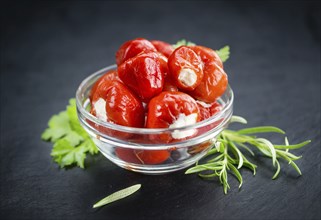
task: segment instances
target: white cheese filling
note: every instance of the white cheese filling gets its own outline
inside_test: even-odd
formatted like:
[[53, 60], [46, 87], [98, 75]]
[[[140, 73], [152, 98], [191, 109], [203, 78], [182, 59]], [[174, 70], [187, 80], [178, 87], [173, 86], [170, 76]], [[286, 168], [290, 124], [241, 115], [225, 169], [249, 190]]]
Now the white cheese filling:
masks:
[[96, 112], [96, 117], [106, 122], [107, 120], [106, 106], [106, 102], [103, 98], [99, 98], [94, 104], [94, 108]]
[[161, 55], [160, 58], [167, 63], [168, 61], [167, 57], [166, 57], [163, 55]]
[[184, 84], [186, 86], [192, 86], [196, 83], [197, 79], [197, 75], [196, 74], [193, 70], [189, 69], [182, 69], [179, 74], [178, 80]]
[[212, 104], [208, 104], [202, 101], [196, 100], [196, 102], [205, 108], [209, 108], [213, 105]]
[[[184, 114], [179, 114], [179, 117], [174, 121], [175, 122], [168, 127], [170, 128], [177, 128], [189, 125], [195, 124], [197, 120], [197, 113], [194, 113], [187, 116]], [[171, 135], [174, 139], [180, 139], [188, 137], [194, 135], [196, 131], [196, 129], [191, 129], [189, 130], [182, 131], [176, 130], [174, 130]]]

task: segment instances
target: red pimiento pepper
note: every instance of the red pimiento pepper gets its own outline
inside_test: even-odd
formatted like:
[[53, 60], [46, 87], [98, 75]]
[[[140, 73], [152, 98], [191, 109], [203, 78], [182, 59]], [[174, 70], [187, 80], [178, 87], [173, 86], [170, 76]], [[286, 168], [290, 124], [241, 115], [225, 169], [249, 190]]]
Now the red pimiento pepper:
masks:
[[91, 91], [92, 97], [91, 101], [92, 111], [95, 114], [94, 104], [101, 98], [106, 101], [106, 96], [109, 91], [110, 87], [114, 85], [113, 84], [114, 80], [103, 80], [99, 83], [98, 83], [96, 87], [95, 86], [91, 89], [95, 91]]
[[109, 91], [106, 97], [106, 110], [109, 120], [117, 124], [125, 126], [134, 127], [144, 127], [144, 109], [142, 103], [125, 85], [121, 83], [116, 81]]
[[170, 155], [170, 152], [166, 150], [135, 150], [135, 154], [137, 158], [141, 161], [142, 164], [158, 164], [162, 163], [168, 159]]
[[[134, 149], [130, 149], [119, 147], [118, 146], [115, 150], [116, 155], [121, 159], [125, 161], [130, 163], [143, 164], [158, 164], [162, 163], [167, 160], [170, 156], [170, 151], [168, 150], [146, 150]], [[150, 141], [148, 140], [138, 139], [140, 140], [134, 139], [134, 142], [143, 143], [150, 143]], [[130, 140], [133, 141], [133, 139]]]
[[[222, 107], [216, 100], [215, 102], [208, 104], [200, 101], [196, 101], [200, 112], [201, 120], [202, 121], [207, 119], [211, 117], [220, 111]], [[223, 119], [213, 119], [211, 123], [198, 129], [198, 134], [200, 135], [207, 132], [216, 127], [220, 124]], [[198, 148], [197, 146], [196, 148]]]
[[222, 107], [218, 102], [214, 102], [214, 104], [213, 102], [209, 108], [210, 110], [209, 109], [210, 113], [210, 116], [212, 116], [217, 113], [222, 109]]
[[97, 87], [96, 91], [93, 96], [92, 107], [94, 116], [96, 115], [95, 108], [95, 104], [99, 99], [103, 99], [106, 102], [105, 107], [107, 121], [120, 125], [132, 127], [144, 127], [144, 109], [142, 103], [124, 84], [116, 80], [112, 81], [104, 81]]
[[164, 75], [165, 78], [167, 76], [169, 71], [168, 68], [168, 58], [161, 53], [159, 52], [157, 52], [157, 53], [159, 57], [161, 68], [161, 70]]
[[116, 62], [118, 66], [128, 59], [133, 57], [143, 52], [154, 52], [158, 51], [156, 49], [151, 42], [143, 38], [136, 38], [136, 39], [125, 42], [118, 50], [116, 53]]
[[152, 40], [151, 42], [157, 50], [159, 52], [166, 56], [168, 58], [174, 50], [173, 46], [172, 45], [167, 43], [163, 41], [156, 40]]
[[197, 154], [201, 152], [206, 150], [212, 146], [213, 146], [213, 142], [210, 140], [205, 142], [204, 142], [200, 144], [198, 144], [194, 146], [188, 148], [188, 153], [192, 155]]
[[133, 149], [124, 148], [120, 147], [116, 147], [115, 150], [115, 154], [122, 160], [129, 163], [141, 164], [142, 163], [141, 160], [139, 160], [135, 153], [135, 150]]
[[221, 106], [218, 102], [214, 102], [210, 104], [203, 103], [199, 101], [197, 101], [197, 105], [198, 105], [200, 111], [201, 121], [202, 121], [209, 118], [215, 114], [220, 111], [221, 107]]
[[201, 82], [203, 78], [203, 71], [202, 62], [198, 55], [190, 48], [186, 46], [181, 46], [174, 51], [168, 59], [168, 65], [170, 74], [175, 83], [176, 83], [177, 87], [183, 90], [191, 91], [195, 89]]
[[162, 163], [168, 159], [170, 155], [170, 152], [166, 150], [140, 150], [128, 149], [117, 147], [115, 150], [116, 155], [121, 159], [129, 163], [144, 164], [150, 164], [148, 165], [154, 164], [158, 164]]
[[208, 48], [203, 47], [199, 46], [190, 46], [190, 48], [194, 50], [198, 55], [201, 59], [203, 63], [203, 68], [204, 76], [201, 82], [193, 91], [189, 91], [189, 94], [193, 96], [196, 99], [209, 103], [213, 102], [224, 93], [227, 87], [228, 81], [227, 75], [224, 71], [222, 67], [223, 65], [221, 61], [216, 52]]
[[92, 101], [93, 95], [96, 91], [99, 85], [105, 81], [119, 80], [118, 74], [117, 70], [112, 70], [110, 71], [109, 71], [102, 76], [96, 81], [91, 90], [89, 96], [90, 101]]
[[146, 102], [153, 97], [157, 95], [163, 90], [165, 70], [164, 67], [164, 62], [158, 53], [154, 52], [148, 53], [142, 53], [126, 61], [121, 65], [119, 66], [118, 71], [119, 76], [122, 81], [139, 96], [142, 100]]
[[165, 77], [164, 88], [163, 86], [163, 91], [178, 91], [178, 89], [176, 85], [172, 79], [170, 75], [168, 75]]
[[187, 46], [190, 48], [199, 56], [205, 66], [206, 63], [216, 62], [217, 63], [219, 67], [223, 68], [223, 64], [220, 58], [216, 52], [210, 48], [205, 47], [203, 46], [196, 45], [192, 46]]
[[[184, 93], [180, 92], [168, 92], [166, 91], [151, 99], [148, 105], [148, 109], [146, 125], [147, 128], [171, 128], [180, 127], [193, 124], [199, 121], [200, 119], [199, 109], [195, 100], [190, 96]], [[151, 135], [151, 139], [154, 141], [168, 143], [177, 140], [181, 140], [194, 135], [196, 133], [191, 133], [191, 131], [187, 131], [187, 133], [171, 133], [173, 134], [166, 133], [159, 135]], [[190, 117], [189, 121], [185, 121], [186, 117]]]

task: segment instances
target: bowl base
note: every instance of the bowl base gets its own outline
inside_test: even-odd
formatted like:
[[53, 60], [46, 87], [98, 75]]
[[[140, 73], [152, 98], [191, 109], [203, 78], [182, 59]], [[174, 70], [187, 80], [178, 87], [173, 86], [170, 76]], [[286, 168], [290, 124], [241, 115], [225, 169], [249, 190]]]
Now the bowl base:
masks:
[[108, 159], [115, 164], [120, 167], [131, 171], [140, 173], [148, 175], [160, 175], [169, 173], [184, 169], [194, 164], [200, 159], [208, 152], [206, 150], [195, 157], [182, 161], [177, 161], [176, 164], [170, 164], [156, 165], [158, 166], [153, 165], [149, 165], [139, 164], [139, 165], [132, 163], [125, 162], [111, 156], [101, 151], [102, 154]]

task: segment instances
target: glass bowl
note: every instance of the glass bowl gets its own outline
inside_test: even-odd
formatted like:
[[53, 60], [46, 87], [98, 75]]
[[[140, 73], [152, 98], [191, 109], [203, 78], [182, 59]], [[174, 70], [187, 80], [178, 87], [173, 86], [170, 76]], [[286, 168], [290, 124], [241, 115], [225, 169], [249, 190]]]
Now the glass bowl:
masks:
[[[90, 104], [89, 97], [90, 91], [94, 83], [104, 74], [109, 71], [117, 68], [117, 65], [112, 65], [98, 71], [87, 77], [80, 85], [76, 94], [77, 112], [80, 123], [95, 143], [102, 154], [112, 162], [121, 167], [129, 170], [146, 174], [163, 174], [183, 169], [193, 164], [204, 156], [211, 148], [215, 142], [216, 138], [225, 127], [227, 127], [233, 112], [233, 100], [234, 98], [232, 89], [228, 86], [225, 92], [217, 101], [221, 106], [221, 110], [211, 117], [195, 124], [179, 128], [168, 128], [156, 129], [127, 127], [103, 121], [90, 114]], [[178, 134], [193, 134], [183, 139], [174, 139]], [[161, 160], [165, 155], [167, 159], [164, 161]]]

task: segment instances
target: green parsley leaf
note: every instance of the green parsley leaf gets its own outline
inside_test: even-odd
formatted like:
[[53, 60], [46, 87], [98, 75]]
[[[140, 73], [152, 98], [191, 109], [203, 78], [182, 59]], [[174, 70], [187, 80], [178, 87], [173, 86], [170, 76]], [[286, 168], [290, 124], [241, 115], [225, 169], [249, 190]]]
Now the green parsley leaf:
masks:
[[76, 100], [74, 99], [70, 99], [69, 104], [69, 106], [67, 106], [67, 114], [69, 118], [70, 122], [70, 125], [72, 129], [73, 130], [79, 134], [84, 137], [89, 137], [86, 131], [83, 129], [78, 120], [77, 110], [76, 105]]
[[181, 46], [191, 46], [195, 45], [195, 43], [188, 41], [184, 40], [186, 39], [182, 39], [176, 42], [176, 43], [172, 45], [175, 49]]
[[89, 153], [93, 155], [98, 153], [99, 152], [97, 147], [94, 143], [89, 137], [85, 142], [82, 143], [86, 149], [87, 149]]
[[87, 151], [86, 147], [82, 144], [80, 146], [76, 147], [72, 146], [69, 141], [63, 138], [56, 142], [53, 147], [51, 154], [58, 162], [57, 162], [60, 166], [62, 168], [66, 166], [71, 165], [75, 162], [79, 167], [84, 168], [84, 161], [86, 157], [86, 151]]
[[70, 131], [63, 139], [67, 140], [72, 146], [76, 146], [82, 142], [83, 140], [84, 142], [84, 140], [83, 136], [79, 135], [78, 133], [74, 131]]
[[227, 46], [225, 46], [222, 48], [218, 50], [216, 50], [216, 52], [221, 59], [223, 63], [224, 62], [229, 58], [230, 52], [230, 48], [227, 44]]
[[48, 124], [49, 128], [46, 129], [43, 133], [41, 137], [42, 139], [46, 141], [50, 141], [54, 142], [56, 141], [67, 134], [71, 131], [71, 128], [69, 122], [68, 116], [66, 112], [61, 112], [57, 115], [55, 115], [49, 120]]
[[74, 150], [74, 146], [72, 146], [68, 140], [64, 139], [61, 139], [55, 143], [52, 150], [51, 155], [51, 156], [55, 157], [58, 156], [63, 156], [67, 154], [71, 151]]
[[84, 168], [84, 163], [87, 153], [89, 153], [93, 155], [98, 153], [98, 149], [89, 136], [79, 123], [77, 114], [76, 103], [75, 99], [70, 99], [69, 104], [66, 109], [66, 111], [61, 112], [57, 115], [52, 116], [48, 123], [48, 128], [42, 133], [41, 138], [46, 141], [50, 141], [54, 143], [51, 153], [53, 159], [61, 168], [72, 165], [76, 165], [80, 167], [80, 168]]

